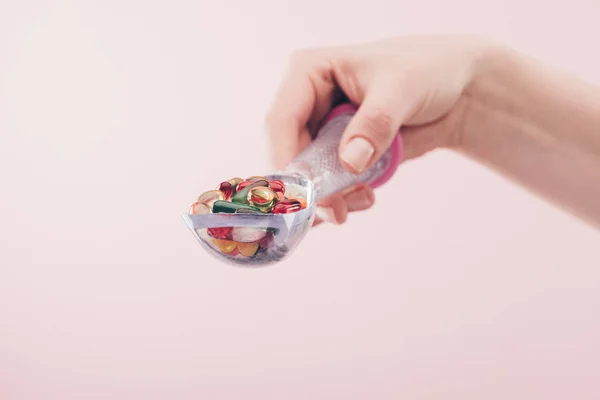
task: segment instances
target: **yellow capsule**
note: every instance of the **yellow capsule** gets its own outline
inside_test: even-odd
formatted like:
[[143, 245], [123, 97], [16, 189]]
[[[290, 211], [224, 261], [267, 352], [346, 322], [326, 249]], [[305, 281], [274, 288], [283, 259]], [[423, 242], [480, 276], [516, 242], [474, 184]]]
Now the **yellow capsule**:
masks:
[[266, 178], [261, 176], [252, 176], [248, 178], [245, 180], [252, 181], [260, 180], [264, 180], [268, 182], [270, 181]]
[[257, 241], [258, 242], [242, 243], [238, 243], [238, 249], [240, 253], [244, 256], [249, 257], [253, 256], [257, 251], [259, 247], [259, 242]]
[[207, 205], [204, 203], [199, 202], [195, 202], [190, 208], [189, 214], [204, 214], [211, 213], [211, 208]]
[[210, 207], [212, 210], [212, 207], [215, 201], [220, 200], [225, 200], [225, 196], [223, 192], [219, 190], [211, 190], [202, 194], [198, 197], [197, 202], [203, 203]]
[[229, 240], [212, 238], [213, 243], [222, 251], [220, 252], [222, 252], [227, 254], [232, 252], [236, 249], [237, 245], [237, 243], [233, 241]]
[[235, 178], [229, 179], [228, 182], [232, 185], [234, 189], [236, 188], [238, 184], [244, 181], [244, 179], [235, 177], [237, 178]]
[[248, 202], [252, 205], [259, 207], [264, 207], [272, 204], [277, 197], [277, 195], [272, 189], [263, 186], [259, 186], [251, 189], [248, 193], [247, 198]]

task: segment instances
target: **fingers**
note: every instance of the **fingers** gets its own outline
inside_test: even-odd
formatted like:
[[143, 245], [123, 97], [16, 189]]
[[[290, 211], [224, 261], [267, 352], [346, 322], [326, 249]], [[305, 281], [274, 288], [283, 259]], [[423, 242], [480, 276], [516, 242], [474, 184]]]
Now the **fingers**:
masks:
[[333, 224], [340, 225], [346, 222], [348, 215], [348, 209], [344, 198], [340, 195], [334, 195], [325, 202], [317, 206], [315, 219], [318, 220], [331, 223]]
[[310, 52], [302, 52], [292, 58], [292, 62], [289, 68], [289, 72], [279, 88], [267, 117], [267, 129], [270, 139], [272, 159], [277, 169], [284, 168], [311, 140], [308, 124], [313, 120], [321, 118], [330, 107], [335, 86], [328, 66], [321, 57]]
[[341, 140], [340, 147], [340, 159], [344, 167], [350, 172], [357, 174], [362, 173], [373, 165], [389, 147], [398, 133], [400, 127], [412, 110], [414, 102], [407, 96], [403, 96], [402, 86], [398, 84], [388, 83], [377, 85], [371, 88], [347, 127]]
[[276, 169], [284, 168], [295, 155], [301, 151], [300, 143], [307, 143], [311, 140], [307, 127], [307, 122], [312, 111], [314, 101], [314, 90], [307, 74], [289, 74], [278, 90], [273, 104], [267, 115], [266, 125], [271, 147], [271, 157]]
[[366, 210], [373, 206], [375, 199], [373, 190], [370, 186], [366, 185], [361, 185], [354, 189], [350, 192], [344, 195], [344, 198], [349, 212], [353, 212]]
[[323, 222], [327, 222], [338, 225], [346, 222], [349, 212], [363, 211], [371, 207], [374, 203], [375, 199], [373, 189], [367, 185], [358, 185], [327, 199], [318, 206], [315, 219], [313, 226], [317, 226]]

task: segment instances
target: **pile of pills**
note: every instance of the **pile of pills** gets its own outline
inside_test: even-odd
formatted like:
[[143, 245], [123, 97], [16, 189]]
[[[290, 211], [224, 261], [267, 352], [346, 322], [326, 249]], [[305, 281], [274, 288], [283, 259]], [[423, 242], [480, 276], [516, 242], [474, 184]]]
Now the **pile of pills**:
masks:
[[[219, 213], [241, 213], [284, 214], [296, 212], [306, 208], [306, 198], [301, 191], [288, 190], [286, 194], [286, 185], [280, 180], [272, 180], [259, 176], [253, 176], [244, 180], [240, 178], [233, 178], [218, 185], [217, 189], [208, 191], [199, 196], [196, 202], [191, 205], [189, 213], [194, 214]], [[261, 249], [269, 248], [273, 240], [273, 231], [267, 228], [245, 227], [220, 227], [207, 229], [206, 232], [218, 250], [230, 256], [254, 257]]]

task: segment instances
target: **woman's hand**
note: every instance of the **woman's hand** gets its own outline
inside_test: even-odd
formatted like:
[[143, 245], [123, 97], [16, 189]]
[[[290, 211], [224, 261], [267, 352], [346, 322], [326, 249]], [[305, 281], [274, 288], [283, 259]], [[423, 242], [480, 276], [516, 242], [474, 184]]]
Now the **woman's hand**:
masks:
[[[281, 169], [311, 141], [311, 133], [318, 122], [337, 102], [349, 100], [360, 108], [343, 134], [340, 146], [341, 163], [351, 172], [359, 173], [370, 167], [387, 150], [401, 126], [405, 160], [418, 157], [436, 148], [452, 148], [488, 166], [555, 204], [600, 228], [600, 88], [557, 71], [526, 55], [470, 36], [417, 36], [355, 46], [310, 50], [301, 52], [293, 58], [288, 75], [281, 87], [267, 119], [275, 164]], [[340, 224], [346, 221], [348, 212], [368, 209], [374, 202], [372, 189], [363, 185], [325, 199], [317, 213], [317, 223], [324, 220]]]
[[[284, 168], [311, 140], [311, 133], [328, 111], [339, 102], [348, 100], [360, 108], [345, 131], [340, 144], [340, 161], [347, 170], [354, 173], [360, 173], [372, 166], [391, 144], [400, 127], [403, 135], [405, 160], [418, 157], [435, 148], [460, 146], [467, 108], [462, 100], [466, 95], [466, 89], [473, 79], [479, 60], [489, 46], [484, 40], [468, 36], [420, 36], [400, 38], [355, 46], [315, 49], [300, 52], [292, 58], [288, 74], [279, 90], [267, 119], [274, 160], [277, 168]], [[373, 192], [367, 185], [360, 185], [327, 199], [319, 205], [316, 224], [324, 220], [339, 224], [345, 222], [348, 212], [365, 210], [375, 202]]]

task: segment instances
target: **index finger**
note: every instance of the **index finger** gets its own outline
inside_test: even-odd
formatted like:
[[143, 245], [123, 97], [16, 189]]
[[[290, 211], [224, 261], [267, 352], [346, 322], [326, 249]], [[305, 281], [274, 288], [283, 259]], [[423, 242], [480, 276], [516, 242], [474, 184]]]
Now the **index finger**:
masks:
[[314, 91], [307, 75], [290, 73], [279, 88], [267, 117], [267, 130], [271, 146], [271, 156], [277, 169], [282, 169], [302, 150], [301, 146], [310, 143], [310, 133], [307, 126], [315, 101]]
[[310, 131], [308, 126], [311, 121], [325, 113], [329, 109], [335, 85], [331, 76], [331, 72], [325, 62], [314, 59], [307, 62], [305, 58], [299, 62], [293, 63], [287, 75], [277, 91], [275, 98], [267, 117], [267, 129], [270, 139], [272, 156], [275, 166], [279, 169], [283, 168], [305, 147], [310, 143], [311, 139]]

